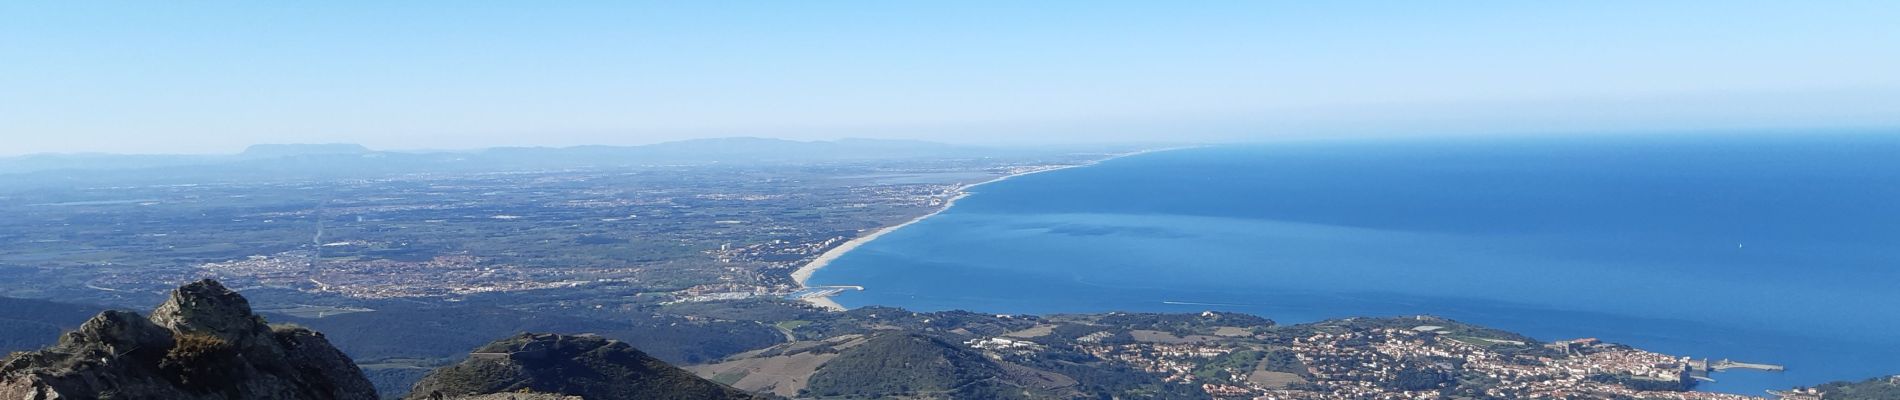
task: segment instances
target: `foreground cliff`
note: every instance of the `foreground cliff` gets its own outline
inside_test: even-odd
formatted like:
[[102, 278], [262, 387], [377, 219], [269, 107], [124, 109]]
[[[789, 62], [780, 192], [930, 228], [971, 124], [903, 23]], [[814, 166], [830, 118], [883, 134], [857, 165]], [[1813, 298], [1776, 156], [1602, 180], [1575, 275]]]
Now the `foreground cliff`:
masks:
[[579, 396], [589, 400], [693, 400], [758, 399], [762, 397], [704, 379], [647, 355], [623, 342], [587, 335], [523, 334], [495, 342], [478, 349], [461, 363], [435, 370], [416, 385], [409, 395], [411, 399], [475, 398], [481, 395], [520, 392]]
[[45, 350], [13, 354], [0, 363], [0, 399], [377, 399], [374, 389], [351, 359], [335, 348], [319, 333], [297, 327], [271, 327], [253, 312], [247, 300], [215, 281], [205, 280], [180, 287], [147, 318], [128, 311], [104, 311], [60, 338], [59, 343]]

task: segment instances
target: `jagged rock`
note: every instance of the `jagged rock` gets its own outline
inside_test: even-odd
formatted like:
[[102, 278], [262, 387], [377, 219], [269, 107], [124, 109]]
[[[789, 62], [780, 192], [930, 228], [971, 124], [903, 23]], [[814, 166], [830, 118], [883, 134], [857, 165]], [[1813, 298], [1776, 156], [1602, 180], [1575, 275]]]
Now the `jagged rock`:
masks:
[[758, 399], [763, 397], [700, 378], [686, 371], [649, 356], [625, 343], [595, 336], [576, 336], [545, 334], [523, 334], [495, 342], [478, 349], [465, 361], [432, 372], [415, 385], [408, 398], [414, 400], [453, 399], [471, 396], [527, 391], [534, 393], [574, 395], [590, 400], [671, 400]]
[[455, 397], [444, 397], [440, 400], [586, 400], [584, 397], [578, 396], [551, 394], [529, 393], [497, 393], [493, 394], [489, 394]]
[[0, 399], [54, 400], [70, 399], [377, 399], [371, 384], [349, 358], [329, 344], [321, 334], [300, 328], [270, 326], [252, 312], [245, 298], [209, 279], [180, 287], [147, 319], [130, 312], [105, 311], [61, 338], [60, 343], [46, 350], [12, 355], [0, 362]]
[[262, 318], [253, 313], [247, 299], [212, 280], [205, 280], [180, 287], [173, 291], [167, 300], [152, 312], [150, 319], [153, 323], [177, 333], [210, 335], [226, 341], [237, 348], [247, 350], [269, 350], [270, 329]]
[[79, 328], [62, 336], [55, 349], [71, 352], [77, 352], [96, 347], [114, 354], [124, 354], [137, 352], [147, 354], [160, 353], [172, 347], [173, 339], [170, 332], [152, 323], [135, 313], [115, 310], [107, 310], [84, 323]]

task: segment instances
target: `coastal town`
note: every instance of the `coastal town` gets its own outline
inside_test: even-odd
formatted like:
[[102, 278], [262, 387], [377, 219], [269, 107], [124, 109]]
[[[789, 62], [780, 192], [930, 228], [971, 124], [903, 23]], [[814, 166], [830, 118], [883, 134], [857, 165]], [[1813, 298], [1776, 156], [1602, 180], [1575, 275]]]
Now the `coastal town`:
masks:
[[[841, 320], [801, 322], [786, 329], [800, 340], [729, 358], [697, 369], [705, 377], [741, 382], [740, 388], [796, 394], [809, 373], [823, 369], [830, 356], [874, 335], [925, 331], [1020, 376], [1041, 376], [1021, 383], [1025, 389], [1055, 398], [1106, 395], [1174, 399], [1164, 393], [1190, 392], [1218, 399], [1311, 400], [1334, 399], [1635, 399], [1732, 400], [1765, 399], [1760, 395], [1697, 391], [1696, 358], [1648, 351], [1592, 338], [1546, 341], [1432, 316], [1389, 318], [1351, 318], [1287, 325], [1244, 314], [1209, 312], [1194, 314], [1109, 313], [1037, 316], [987, 315], [955, 311], [923, 313], [876, 307], [842, 313]], [[1771, 396], [1784, 399], [1809, 399], [1793, 389]]]
[[[1434, 399], [1459, 396], [1482, 398], [1621, 398], [1719, 400], [1760, 399], [1756, 396], [1692, 391], [1691, 358], [1659, 354], [1589, 338], [1538, 344], [1478, 334], [1452, 321], [1422, 316], [1413, 318], [1414, 327], [1369, 327], [1349, 320], [1334, 322], [1332, 328], [1284, 340], [1276, 330], [1227, 328], [1239, 334], [1217, 330], [1205, 335], [1134, 331], [1127, 341], [1104, 343], [1115, 331], [1106, 330], [1074, 339], [1075, 347], [1090, 356], [1133, 366], [1173, 382], [1196, 384], [1218, 399]], [[1002, 358], [1045, 347], [1029, 338], [971, 339], [970, 346]], [[1403, 325], [1404, 319], [1395, 319], [1378, 325]]]

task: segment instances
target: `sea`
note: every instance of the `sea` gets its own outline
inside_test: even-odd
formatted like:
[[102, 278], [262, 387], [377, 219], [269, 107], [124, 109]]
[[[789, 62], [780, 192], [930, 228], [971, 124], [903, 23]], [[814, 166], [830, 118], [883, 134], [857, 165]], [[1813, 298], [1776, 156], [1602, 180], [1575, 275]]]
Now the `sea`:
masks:
[[1785, 372], [1732, 371], [1716, 374], [1697, 390], [1763, 395], [1763, 390], [1900, 374], [1900, 133], [1727, 134], [1496, 136], [1289, 140], [1164, 151], [1112, 159], [1095, 165], [1027, 175], [979, 186], [948, 210], [851, 250], [812, 277], [813, 285], [861, 285], [866, 289], [833, 298], [844, 306], [889, 305], [921, 310], [967, 310], [988, 313], [1196, 312], [1208, 310], [1254, 313], [1285, 324], [1358, 316], [1436, 315], [1553, 340], [1592, 337], [1668, 354], [1786, 365]]

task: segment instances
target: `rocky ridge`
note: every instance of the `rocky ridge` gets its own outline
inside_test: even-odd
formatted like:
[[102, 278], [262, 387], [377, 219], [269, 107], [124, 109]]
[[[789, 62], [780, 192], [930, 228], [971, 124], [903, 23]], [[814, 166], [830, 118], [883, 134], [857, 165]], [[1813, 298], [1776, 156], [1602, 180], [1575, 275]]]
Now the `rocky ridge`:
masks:
[[60, 338], [58, 344], [44, 350], [12, 354], [0, 362], [0, 398], [40, 400], [65, 399], [377, 399], [374, 389], [350, 358], [330, 344], [321, 333], [293, 326], [271, 326], [254, 313], [246, 299], [214, 280], [203, 280], [177, 288], [148, 318], [128, 311], [104, 311]]

